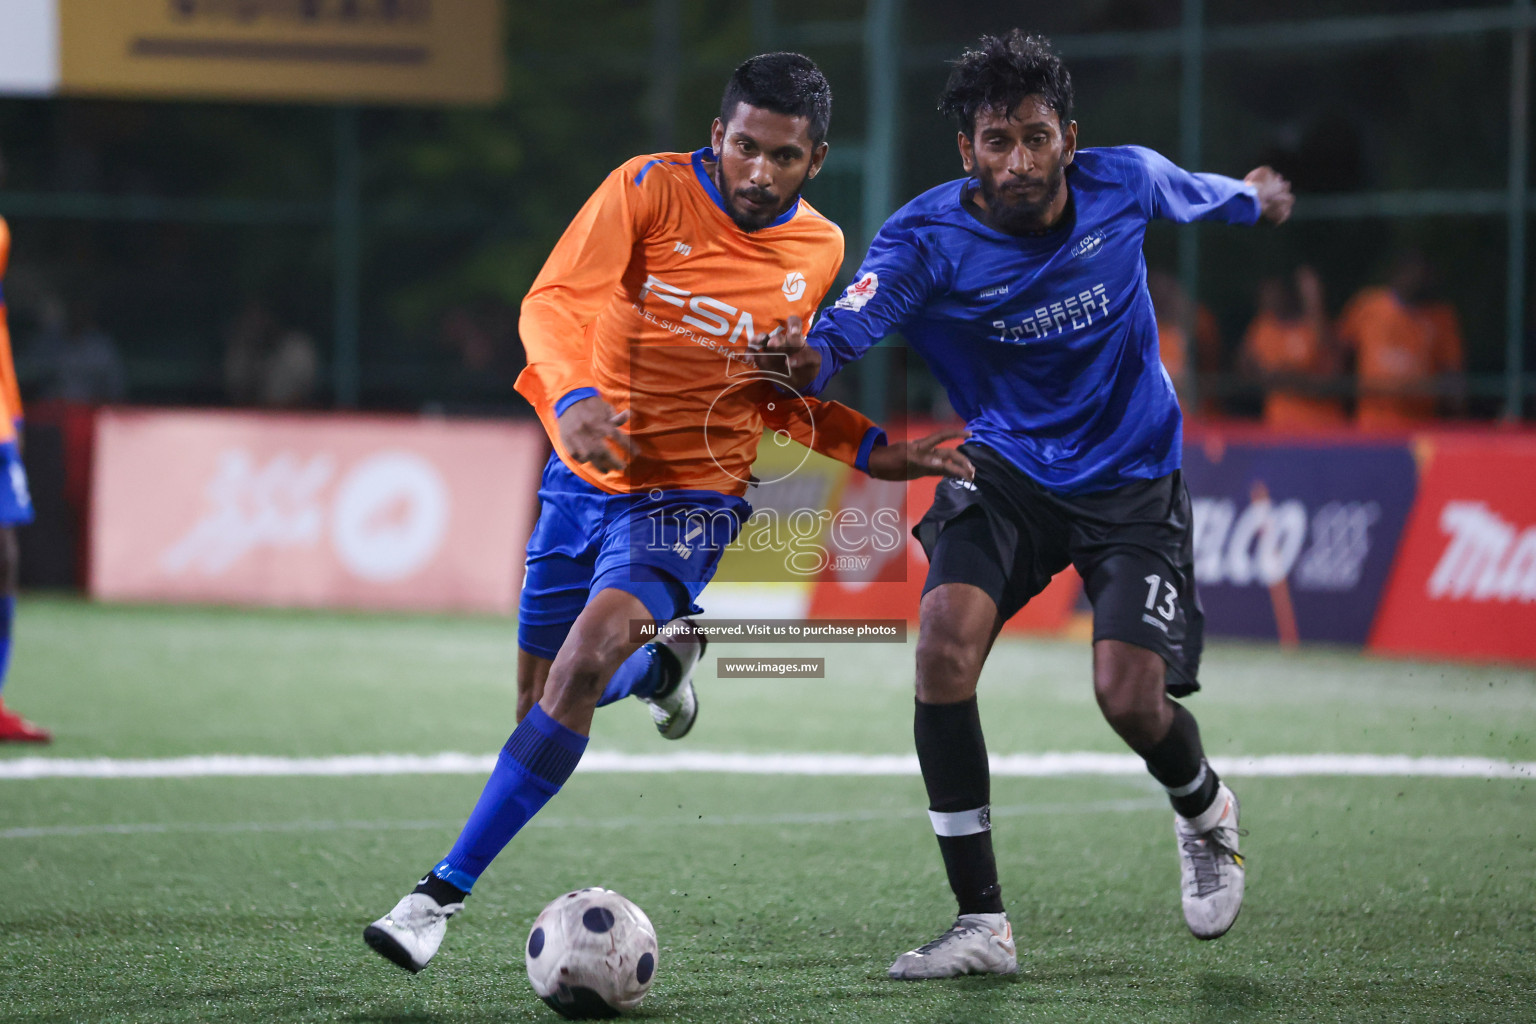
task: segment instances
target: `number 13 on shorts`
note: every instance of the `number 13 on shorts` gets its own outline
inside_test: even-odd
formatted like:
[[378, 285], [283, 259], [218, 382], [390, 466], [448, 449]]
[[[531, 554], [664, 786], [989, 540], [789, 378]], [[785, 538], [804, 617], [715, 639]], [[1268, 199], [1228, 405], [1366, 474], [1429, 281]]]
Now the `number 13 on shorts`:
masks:
[[[1177, 590], [1172, 584], [1155, 573], [1145, 577], [1144, 581], [1150, 586], [1144, 607], [1149, 611], [1155, 611], [1166, 622], [1172, 622], [1176, 614]], [[1159, 603], [1158, 598], [1160, 587], [1163, 591], [1163, 600]]]

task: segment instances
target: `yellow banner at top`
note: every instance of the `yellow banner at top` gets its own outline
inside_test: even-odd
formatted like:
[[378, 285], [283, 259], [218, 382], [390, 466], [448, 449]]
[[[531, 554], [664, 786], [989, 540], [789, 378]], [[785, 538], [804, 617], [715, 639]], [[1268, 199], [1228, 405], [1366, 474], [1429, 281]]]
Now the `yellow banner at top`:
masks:
[[492, 103], [501, 96], [504, 77], [501, 0], [58, 0], [59, 91], [68, 94], [287, 101], [335, 101], [408, 103]]

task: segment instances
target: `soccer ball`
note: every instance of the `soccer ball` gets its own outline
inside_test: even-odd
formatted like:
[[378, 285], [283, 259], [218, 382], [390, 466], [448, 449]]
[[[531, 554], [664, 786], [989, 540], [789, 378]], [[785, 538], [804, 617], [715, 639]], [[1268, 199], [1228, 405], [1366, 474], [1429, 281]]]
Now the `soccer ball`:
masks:
[[616, 892], [600, 887], [592, 887], [564, 894], [548, 904], [538, 916], [529, 935], [526, 950], [527, 973], [535, 993], [556, 1012], [570, 1019], [612, 1017], [638, 1006], [653, 982], [658, 952], [656, 933], [649, 919], [640, 908]]

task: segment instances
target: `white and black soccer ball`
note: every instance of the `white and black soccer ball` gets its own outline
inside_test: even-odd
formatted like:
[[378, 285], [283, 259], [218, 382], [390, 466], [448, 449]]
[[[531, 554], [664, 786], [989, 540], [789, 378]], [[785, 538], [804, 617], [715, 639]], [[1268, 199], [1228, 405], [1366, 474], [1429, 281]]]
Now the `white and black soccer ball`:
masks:
[[638, 1006], [654, 980], [658, 951], [656, 935], [650, 919], [639, 907], [616, 892], [600, 887], [592, 887], [564, 894], [548, 904], [538, 916], [529, 935], [526, 950], [527, 973], [535, 993], [560, 1015], [573, 1019], [612, 1017]]

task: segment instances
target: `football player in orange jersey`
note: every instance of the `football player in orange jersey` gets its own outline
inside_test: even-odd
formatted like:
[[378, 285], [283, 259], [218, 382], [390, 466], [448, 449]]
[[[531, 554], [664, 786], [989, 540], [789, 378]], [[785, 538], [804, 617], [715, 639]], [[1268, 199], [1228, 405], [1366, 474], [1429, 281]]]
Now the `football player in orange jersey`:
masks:
[[[0, 691], [4, 684], [9, 661], [18, 567], [18, 546], [14, 527], [33, 522], [33, 510], [24, 467], [21, 459], [19, 431], [22, 425], [22, 409], [8, 331], [3, 283], [9, 255], [10, 237], [8, 224], [0, 217], [0, 478], [0, 559]], [[0, 742], [50, 742], [51, 734], [7, 709], [0, 696]]]
[[799, 197], [826, 157], [831, 90], [813, 62], [798, 54], [772, 53], [746, 61], [728, 82], [708, 148], [636, 157], [613, 172], [575, 216], [524, 300], [520, 330], [529, 359], [517, 389], [534, 405], [554, 445], [540, 488], [541, 513], [530, 540], [519, 617], [519, 719], [456, 845], [391, 912], [365, 929], [365, 940], [380, 954], [414, 973], [427, 965], [482, 870], [565, 782], [584, 753], [594, 708], [629, 695], [648, 701], [662, 736], [681, 738], [697, 714], [690, 674], [705, 645], [686, 617], [751, 510], [744, 496], [765, 426], [883, 480], [931, 474], [970, 477], [969, 461], [939, 444], [963, 434], [945, 431], [911, 443], [886, 444], [883, 431], [851, 408], [800, 397], [779, 383], [759, 340], [775, 322], [790, 327], [809, 320], [837, 274], [843, 254], [842, 232]]

